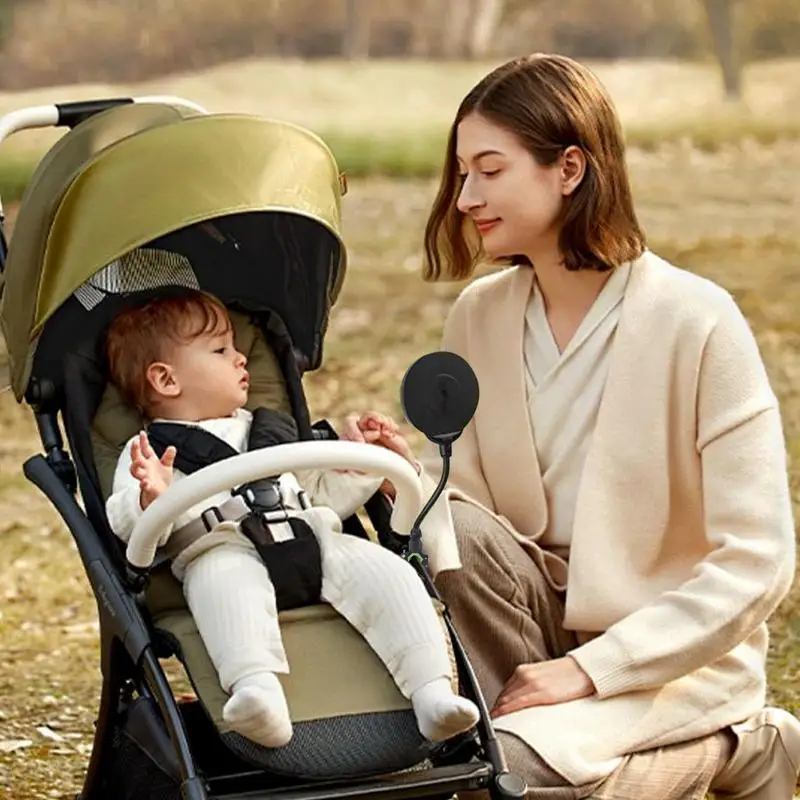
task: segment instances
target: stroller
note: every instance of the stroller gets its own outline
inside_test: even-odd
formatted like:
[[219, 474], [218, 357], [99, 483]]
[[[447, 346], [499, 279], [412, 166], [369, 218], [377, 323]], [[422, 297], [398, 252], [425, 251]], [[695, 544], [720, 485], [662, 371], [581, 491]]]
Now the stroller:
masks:
[[[18, 402], [27, 402], [35, 415], [43, 451], [24, 462], [24, 475], [49, 498], [72, 534], [97, 602], [100, 630], [102, 688], [92, 752], [81, 795], [82, 800], [200, 800], [205, 798], [299, 800], [346, 798], [447, 798], [458, 792], [486, 789], [495, 800], [525, 796], [525, 784], [507, 771], [470, 663], [420, 559], [412, 559], [448, 629], [461, 692], [477, 703], [482, 715], [475, 729], [437, 745], [423, 740], [410, 707], [364, 639], [325, 603], [280, 612], [283, 641], [292, 670], [283, 682], [295, 732], [288, 746], [266, 749], [225, 728], [221, 708], [227, 700], [177, 583], [155, 545], [160, 524], [212, 492], [282, 471], [321, 466], [354, 468], [384, 473], [417, 510], [424, 504], [418, 478], [405, 461], [381, 448], [336, 441], [336, 431], [324, 420], [312, 423], [302, 386], [302, 374], [320, 367], [329, 313], [340, 292], [346, 269], [346, 251], [338, 230], [343, 185], [333, 155], [317, 137], [298, 126], [254, 116], [212, 113], [177, 97], [111, 99], [22, 109], [0, 119], [0, 139], [26, 128], [58, 126], [70, 129], [43, 157], [23, 197], [10, 247], [0, 230], [0, 320], [7, 344], [12, 387]], [[109, 383], [103, 345], [106, 328], [122, 305], [170, 286], [192, 286], [214, 294], [230, 308], [238, 348], [247, 355], [251, 381], [250, 408], [271, 403], [278, 373], [302, 441], [243, 454], [188, 476], [145, 511], [126, 549], [110, 529], [104, 508], [120, 449], [143, 423]], [[389, 502], [378, 492], [364, 509], [382, 545], [407, 554], [409, 537], [391, 530]], [[195, 691], [189, 698], [175, 695], [161, 661], [173, 657], [182, 663]], [[157, 274], [128, 256], [144, 246], [176, 256]], [[360, 516], [344, 521], [345, 535], [368, 536]]]

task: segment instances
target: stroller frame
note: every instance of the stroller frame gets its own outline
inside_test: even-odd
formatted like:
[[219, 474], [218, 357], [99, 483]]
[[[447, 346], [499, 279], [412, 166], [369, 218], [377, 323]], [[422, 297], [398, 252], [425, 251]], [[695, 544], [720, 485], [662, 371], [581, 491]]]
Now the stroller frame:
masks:
[[[58, 416], [67, 425], [53, 386], [32, 378], [24, 395], [33, 411], [43, 451], [24, 461], [23, 473], [53, 504], [73, 538], [98, 606], [102, 684], [92, 750], [79, 800], [97, 800], [108, 797], [107, 781], [116, 777], [115, 796], [123, 800], [132, 779], [150, 780], [154, 798], [193, 800], [337, 800], [367, 798], [444, 800], [461, 791], [487, 790], [492, 800], [526, 797], [526, 784], [507, 770], [477, 679], [445, 607], [442, 618], [450, 635], [462, 692], [477, 704], [481, 716], [474, 730], [441, 744], [430, 757], [435, 766], [386, 775], [330, 781], [286, 779], [244, 762], [227, 749], [198, 702], [178, 703], [159, 660], [179, 654], [172, 641], [148, 624], [148, 612], [143, 603], [143, 576], [125, 567], [97, 533], [77, 499], [78, 483], [76, 464], [65, 447]], [[0, 141], [15, 131], [39, 127], [74, 127], [92, 115], [122, 104], [137, 102], [175, 102], [203, 112], [201, 107], [180, 98], [147, 97], [102, 99], [23, 109], [0, 118]], [[397, 545], [387, 525], [387, 510], [376, 496], [365, 508], [383, 546]], [[439, 598], [423, 563], [417, 557], [410, 559], [432, 598]], [[8, 250], [0, 204], [0, 274], [5, 266]], [[337, 438], [326, 421], [314, 424], [315, 438]], [[347, 534], [367, 536], [357, 517], [345, 523]], [[137, 757], [135, 776], [126, 759]], [[151, 774], [140, 772], [144, 764]]]

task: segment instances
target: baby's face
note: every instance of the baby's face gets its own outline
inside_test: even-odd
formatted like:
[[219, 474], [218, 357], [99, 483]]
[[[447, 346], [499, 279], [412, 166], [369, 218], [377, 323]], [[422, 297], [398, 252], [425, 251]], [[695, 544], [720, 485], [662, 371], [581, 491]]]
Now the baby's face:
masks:
[[197, 420], [229, 416], [246, 403], [249, 389], [249, 375], [245, 368], [247, 361], [244, 355], [235, 348], [232, 327], [225, 330], [202, 333], [190, 341], [174, 345], [167, 359], [176, 392], [173, 396], [185, 419]]

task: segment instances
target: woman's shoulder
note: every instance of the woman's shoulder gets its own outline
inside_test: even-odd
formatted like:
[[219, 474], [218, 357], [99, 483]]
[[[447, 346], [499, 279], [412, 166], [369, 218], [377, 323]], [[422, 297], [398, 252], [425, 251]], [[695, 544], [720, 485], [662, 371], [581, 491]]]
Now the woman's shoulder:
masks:
[[730, 291], [710, 279], [648, 250], [632, 265], [631, 274], [632, 279], [631, 290], [646, 292], [654, 301], [677, 312], [692, 314], [699, 311], [712, 312], [727, 312], [736, 306], [735, 300]]
[[452, 306], [452, 310], [457, 313], [472, 310], [479, 306], [501, 301], [510, 294], [520, 290], [525, 283], [529, 289], [533, 276], [532, 269], [528, 266], [513, 266], [498, 269], [473, 279], [461, 290]]
[[647, 328], [658, 331], [664, 341], [673, 341], [682, 348], [705, 350], [711, 337], [739, 348], [753, 349], [755, 340], [750, 324], [731, 292], [721, 285], [689, 269], [678, 266], [648, 250], [633, 266], [628, 291], [629, 317], [647, 321]]

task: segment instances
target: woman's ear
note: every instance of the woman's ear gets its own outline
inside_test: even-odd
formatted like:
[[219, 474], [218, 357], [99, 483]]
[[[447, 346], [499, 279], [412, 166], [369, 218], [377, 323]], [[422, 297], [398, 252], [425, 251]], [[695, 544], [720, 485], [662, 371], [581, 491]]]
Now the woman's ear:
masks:
[[578, 187], [582, 181], [586, 170], [586, 158], [582, 149], [574, 145], [567, 148], [561, 156], [560, 170], [561, 174], [562, 194], [566, 196], [572, 194]]
[[162, 362], [155, 362], [150, 364], [146, 371], [146, 379], [153, 392], [159, 397], [176, 397], [180, 392], [180, 386], [173, 369], [169, 365]]

